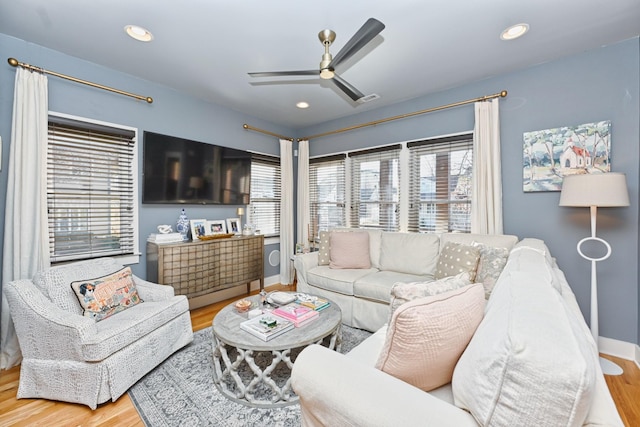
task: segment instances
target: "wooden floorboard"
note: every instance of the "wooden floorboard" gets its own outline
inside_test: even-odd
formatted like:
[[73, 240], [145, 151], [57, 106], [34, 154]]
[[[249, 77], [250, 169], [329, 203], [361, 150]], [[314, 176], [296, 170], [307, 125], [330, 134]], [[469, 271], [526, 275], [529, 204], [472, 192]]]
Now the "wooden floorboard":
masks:
[[[16, 399], [19, 377], [19, 366], [0, 372], [0, 426], [97, 426], [142, 427], [143, 424], [127, 393], [114, 402], [108, 402], [101, 405], [94, 411], [83, 405], [37, 399]], [[625, 372], [620, 376], [604, 376], [620, 414], [627, 427], [640, 427], [640, 370], [634, 362], [606, 355], [602, 355], [621, 366]], [[190, 311], [193, 330], [197, 331], [209, 327], [215, 314], [232, 300], [226, 300]], [[277, 285], [269, 288], [269, 290], [294, 290], [288, 286]]]

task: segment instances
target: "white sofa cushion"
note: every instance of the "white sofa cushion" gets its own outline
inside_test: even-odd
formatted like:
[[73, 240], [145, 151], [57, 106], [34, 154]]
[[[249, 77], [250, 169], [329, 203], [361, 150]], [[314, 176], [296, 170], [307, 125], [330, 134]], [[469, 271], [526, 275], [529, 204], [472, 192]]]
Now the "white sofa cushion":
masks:
[[518, 242], [518, 237], [514, 235], [495, 235], [472, 233], [442, 233], [440, 236], [440, 247], [442, 248], [445, 244], [450, 242], [468, 245], [470, 245], [474, 242], [478, 242], [489, 246], [496, 247], [505, 248], [510, 251]]
[[[483, 320], [455, 368], [452, 381], [455, 405], [470, 411], [479, 424], [497, 426], [531, 425], [582, 426], [592, 401], [596, 374], [594, 358], [585, 345], [576, 339], [575, 326], [568, 316], [561, 296], [552, 286], [546, 272], [539, 274], [529, 271], [521, 271], [513, 267], [527, 262], [514, 263], [510, 260], [495, 287]], [[536, 252], [522, 250], [522, 257]]]
[[485, 303], [483, 285], [478, 283], [433, 296], [416, 299], [400, 306], [394, 313], [388, 328], [385, 342], [376, 364], [377, 368], [423, 390], [428, 391], [449, 383], [458, 359], [468, 344], [483, 316]]
[[366, 275], [356, 280], [353, 287], [353, 296], [386, 303], [390, 303], [391, 294], [391, 290], [395, 283], [402, 282], [419, 282], [432, 281], [433, 277], [429, 275], [422, 276], [396, 272], [392, 271], [379, 271], [378, 273]]
[[338, 293], [348, 295], [353, 295], [354, 289], [353, 290], [354, 282], [360, 278], [379, 271], [373, 268], [369, 269], [332, 269], [328, 266], [318, 266], [311, 269], [307, 272], [307, 278], [308, 284], [319, 288]]
[[383, 232], [382, 237], [380, 261], [380, 269], [416, 275], [424, 275], [433, 274], [438, 257], [439, 245], [439, 237], [433, 234]]

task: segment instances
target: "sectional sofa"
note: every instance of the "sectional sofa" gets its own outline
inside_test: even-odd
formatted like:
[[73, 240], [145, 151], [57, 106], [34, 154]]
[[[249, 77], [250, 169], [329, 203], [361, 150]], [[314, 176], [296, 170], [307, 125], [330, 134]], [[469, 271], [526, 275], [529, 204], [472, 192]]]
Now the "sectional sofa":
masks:
[[[438, 316], [410, 317], [403, 330], [397, 326], [404, 315], [431, 305], [436, 306], [475, 292], [476, 312], [480, 285], [474, 284], [435, 296], [420, 298], [400, 305], [389, 323], [382, 326], [369, 338], [345, 355], [314, 345], [307, 347], [296, 359], [292, 374], [292, 387], [299, 396], [304, 426], [466, 426], [623, 426], [599, 366], [597, 349], [566, 279], [544, 243], [536, 239], [524, 239], [510, 248], [507, 261], [481, 310], [469, 339], [455, 359], [443, 363], [437, 359], [442, 347], [432, 331], [445, 324], [454, 335], [458, 324], [464, 324], [474, 306], [446, 312], [437, 312]], [[384, 317], [389, 322], [389, 313], [382, 315], [384, 304], [381, 297], [369, 303], [376, 314], [364, 316], [363, 278], [385, 270], [374, 268], [355, 279], [346, 272], [326, 272], [321, 282], [319, 266], [312, 266], [311, 256], [295, 260], [303, 290], [329, 295], [345, 307], [345, 321], [357, 326], [376, 327]], [[448, 379], [432, 389], [415, 383], [418, 378], [429, 380], [440, 377], [445, 363], [449, 363]], [[417, 323], [422, 324], [423, 337], [397, 340]], [[399, 370], [388, 369], [389, 354], [400, 350], [394, 363], [402, 365]], [[336, 289], [340, 283], [327, 281], [338, 277], [344, 281], [345, 277], [354, 279], [344, 284], [350, 291]], [[400, 254], [412, 259], [416, 255], [408, 244]], [[387, 254], [383, 232], [380, 254]], [[403, 378], [397, 373], [410, 367], [408, 376]], [[425, 346], [430, 347], [416, 355], [410, 352]], [[478, 237], [465, 236], [460, 239], [472, 241]], [[379, 261], [378, 267], [387, 267], [386, 261]], [[438, 236], [438, 240], [446, 240], [450, 236]], [[496, 237], [502, 243], [505, 237]]]

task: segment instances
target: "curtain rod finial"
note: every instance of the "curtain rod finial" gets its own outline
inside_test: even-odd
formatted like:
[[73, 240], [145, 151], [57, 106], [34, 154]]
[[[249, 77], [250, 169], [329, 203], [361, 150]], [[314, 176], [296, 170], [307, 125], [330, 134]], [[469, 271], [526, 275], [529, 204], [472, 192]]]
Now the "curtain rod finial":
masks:
[[150, 104], [153, 103], [153, 98], [151, 97], [146, 97], [146, 102]]
[[16, 67], [20, 64], [19, 63], [17, 59], [13, 58], [8, 58], [8, 62], [11, 66]]
[[508, 91], [504, 90], [500, 92], [500, 97], [505, 97], [507, 96], [507, 92]]
[[248, 124], [243, 124], [243, 127], [245, 130], [249, 128]]

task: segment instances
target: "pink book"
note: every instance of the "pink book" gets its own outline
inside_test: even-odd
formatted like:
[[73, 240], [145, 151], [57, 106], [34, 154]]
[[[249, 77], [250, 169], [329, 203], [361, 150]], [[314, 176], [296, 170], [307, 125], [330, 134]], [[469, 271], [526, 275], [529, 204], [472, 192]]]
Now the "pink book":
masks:
[[274, 314], [291, 321], [297, 326], [299, 326], [308, 320], [319, 315], [317, 311], [311, 309], [294, 303], [295, 304], [291, 304], [277, 308], [273, 310], [273, 314]]

